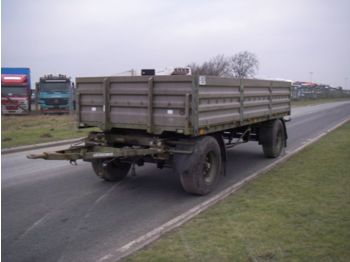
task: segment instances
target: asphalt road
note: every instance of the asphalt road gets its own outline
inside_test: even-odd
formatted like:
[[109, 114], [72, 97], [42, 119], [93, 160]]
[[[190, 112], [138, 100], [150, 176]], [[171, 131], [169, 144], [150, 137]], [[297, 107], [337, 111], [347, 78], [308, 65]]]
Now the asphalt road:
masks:
[[[129, 176], [121, 182], [114, 184], [105, 182], [96, 177], [88, 163], [79, 162], [78, 166], [72, 166], [64, 161], [26, 160], [27, 152], [2, 155], [1, 179], [2, 183], [2, 261], [97, 261], [107, 254], [186, 211], [210, 197], [196, 197], [184, 193], [178, 180], [171, 169], [160, 170], [151, 164], [136, 169], [137, 176]], [[309, 140], [350, 116], [350, 102], [340, 102], [293, 109], [292, 118], [287, 127], [289, 136], [287, 152], [297, 148]], [[251, 142], [228, 150], [227, 175], [221, 179], [214, 193], [218, 192], [266, 166], [275, 160], [263, 158], [262, 149], [257, 143]], [[56, 147], [44, 151], [58, 150]], [[43, 148], [32, 152], [42, 152]]]

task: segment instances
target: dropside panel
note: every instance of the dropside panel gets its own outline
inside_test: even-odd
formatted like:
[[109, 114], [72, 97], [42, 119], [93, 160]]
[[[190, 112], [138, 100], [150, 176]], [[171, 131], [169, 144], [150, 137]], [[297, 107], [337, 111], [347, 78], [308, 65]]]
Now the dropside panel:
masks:
[[93, 126], [98, 126], [105, 130], [113, 128], [132, 129], [146, 130], [150, 134], [160, 134], [165, 131], [189, 133], [190, 98], [193, 88], [192, 77], [184, 76], [156, 76], [150, 77], [141, 76], [137, 77], [133, 77], [81, 78], [77, 78], [77, 86], [79, 102], [80, 107], [78, 116], [80, 125]]
[[222, 78], [205, 76], [198, 80], [198, 128], [205, 131], [207, 133], [216, 132], [249, 124], [282, 117], [290, 114], [290, 82], [246, 79], [241, 80], [237, 79]]

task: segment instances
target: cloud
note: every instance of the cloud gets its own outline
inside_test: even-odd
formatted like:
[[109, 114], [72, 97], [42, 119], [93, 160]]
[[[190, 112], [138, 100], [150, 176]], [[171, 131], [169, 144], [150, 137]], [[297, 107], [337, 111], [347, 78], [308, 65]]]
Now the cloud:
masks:
[[248, 50], [257, 54], [260, 61], [260, 74], [299, 80], [307, 80], [310, 70], [314, 72], [315, 81], [344, 86], [344, 78], [350, 76], [350, 53], [349, 46], [350, 18], [346, 10], [350, 9], [350, 2], [341, 0], [331, 2], [310, 0], [279, 1], [275, 0], [221, 1], [198, 0], [186, 1], [134, 0], [128, 1], [96, 0], [63, 0], [59, 1], [47, 0], [2, 0], [2, 66], [31, 66], [34, 80], [47, 73], [66, 73], [73, 76], [90, 75], [106, 75], [128, 70], [132, 68], [151, 67], [160, 68], [172, 65], [185, 65], [191, 62], [202, 62], [218, 54], [231, 55], [242, 50]]

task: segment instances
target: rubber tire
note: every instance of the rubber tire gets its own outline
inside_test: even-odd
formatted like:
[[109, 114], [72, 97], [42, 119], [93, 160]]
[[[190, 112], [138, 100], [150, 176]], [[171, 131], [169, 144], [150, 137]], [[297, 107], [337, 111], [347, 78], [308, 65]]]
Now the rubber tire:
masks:
[[112, 161], [108, 163], [106, 167], [103, 167], [103, 162], [107, 160], [104, 159], [97, 159], [99, 160], [94, 160], [90, 163], [92, 163], [92, 167], [96, 175], [106, 181], [113, 182], [119, 181], [125, 178], [130, 170], [131, 164], [127, 163], [123, 163], [117, 160]]
[[265, 157], [270, 158], [275, 158], [279, 156], [283, 150], [285, 143], [285, 136], [284, 127], [282, 121], [278, 119], [274, 120], [264, 124], [260, 127], [259, 134], [260, 141], [262, 145], [263, 150]]
[[[209, 136], [205, 136], [197, 140], [191, 155], [181, 154], [174, 154], [174, 167], [176, 172], [179, 176], [183, 189], [188, 193], [199, 195], [205, 195], [211, 192], [216, 184], [222, 172], [222, 166], [221, 151], [219, 145], [217, 141], [214, 137]], [[205, 174], [204, 167], [207, 162], [207, 158], [208, 154], [212, 160], [212, 164], [209, 168], [212, 177], [209, 179], [205, 178]]]

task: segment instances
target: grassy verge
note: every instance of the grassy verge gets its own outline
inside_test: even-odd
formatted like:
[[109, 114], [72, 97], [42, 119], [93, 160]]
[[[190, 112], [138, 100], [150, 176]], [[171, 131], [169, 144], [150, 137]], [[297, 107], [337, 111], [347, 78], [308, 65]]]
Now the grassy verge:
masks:
[[307, 148], [276, 169], [258, 178], [235, 194], [209, 209], [178, 229], [168, 234], [148, 247], [125, 259], [127, 261], [350, 261], [350, 122]]
[[350, 99], [348, 98], [324, 98], [324, 99], [306, 100], [292, 101], [292, 107], [300, 107], [304, 106], [313, 105], [321, 104], [333, 102], [346, 101], [350, 101]]
[[34, 115], [30, 116], [1, 116], [1, 128], [2, 148], [34, 144], [47, 142], [80, 137], [84, 136], [93, 129], [85, 129], [79, 130], [75, 127], [74, 116], [66, 115]]
[[[77, 130], [74, 121], [74, 116], [64, 115], [33, 115], [29, 116], [1, 116], [1, 144], [2, 148], [7, 148], [17, 146], [27, 145], [48, 142], [80, 137], [84, 136], [92, 130], [98, 130], [96, 129], [87, 129]], [[293, 101], [291, 106], [295, 107], [340, 101], [344, 101], [347, 99], [321, 99], [317, 100], [313, 100]]]

